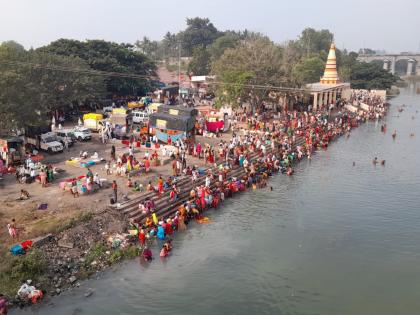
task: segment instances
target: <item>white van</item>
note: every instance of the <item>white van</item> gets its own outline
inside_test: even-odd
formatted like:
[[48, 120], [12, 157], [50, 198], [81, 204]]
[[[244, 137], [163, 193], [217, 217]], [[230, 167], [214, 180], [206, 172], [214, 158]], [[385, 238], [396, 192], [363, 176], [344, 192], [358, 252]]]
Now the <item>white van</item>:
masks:
[[90, 129], [80, 126], [76, 126], [73, 131], [76, 138], [80, 141], [90, 140], [92, 138], [92, 134], [90, 130]]
[[132, 114], [133, 119], [133, 123], [139, 124], [143, 123], [147, 123], [149, 120], [149, 115], [147, 112], [143, 111], [133, 111]]

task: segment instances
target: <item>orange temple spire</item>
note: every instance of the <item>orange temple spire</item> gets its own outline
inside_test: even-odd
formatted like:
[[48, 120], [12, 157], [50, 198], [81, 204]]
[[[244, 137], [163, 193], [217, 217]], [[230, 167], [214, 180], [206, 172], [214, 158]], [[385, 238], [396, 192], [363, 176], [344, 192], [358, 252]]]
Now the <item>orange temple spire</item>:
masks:
[[335, 44], [333, 42], [330, 47], [330, 48], [326, 65], [323, 77], [321, 77], [320, 82], [322, 84], [337, 84], [340, 82], [337, 71], [336, 58], [335, 48]]

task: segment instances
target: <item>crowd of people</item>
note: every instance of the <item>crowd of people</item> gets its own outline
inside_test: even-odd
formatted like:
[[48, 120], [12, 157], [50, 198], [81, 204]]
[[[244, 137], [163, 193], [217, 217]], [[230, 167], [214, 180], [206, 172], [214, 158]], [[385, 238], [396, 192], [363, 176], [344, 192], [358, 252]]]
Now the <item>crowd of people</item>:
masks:
[[48, 183], [51, 183], [54, 179], [54, 170], [52, 165], [45, 165], [38, 162], [33, 161], [29, 155], [24, 163], [18, 167], [16, 169], [15, 173], [16, 181], [20, 183], [31, 183], [37, 180], [41, 183], [42, 187], [46, 187]]
[[[177, 163], [181, 151], [177, 151], [173, 165], [173, 175], [166, 180], [159, 176], [156, 185], [149, 181], [148, 190], [156, 193], [156, 197], [149, 197], [138, 205], [143, 215], [141, 219], [132, 223], [138, 228], [140, 243], [143, 249], [147, 248], [147, 257], [150, 258], [150, 247], [146, 241], [157, 239], [163, 241], [171, 237], [174, 231], [184, 231], [191, 220], [203, 221], [205, 210], [212, 208], [217, 208], [221, 202], [239, 192], [248, 189], [266, 188], [268, 177], [278, 172], [290, 176], [294, 174], [293, 164], [306, 157], [310, 160], [314, 151], [327, 148], [330, 142], [335, 138], [342, 135], [350, 135], [351, 129], [370, 118], [369, 112], [362, 111], [355, 113], [347, 111], [343, 106], [333, 112], [326, 108], [311, 112], [304, 112], [292, 111], [282, 113], [280, 119], [272, 119], [272, 115], [266, 112], [260, 112], [246, 115], [242, 113], [238, 117], [241, 123], [246, 123], [246, 128], [235, 128], [232, 135], [231, 139], [219, 141], [215, 148], [208, 146], [208, 155], [204, 154], [211, 167], [201, 174], [196, 168]], [[187, 198], [183, 198], [182, 202], [167, 211], [160, 211], [156, 207], [154, 201], [168, 194], [171, 202], [175, 202], [178, 194], [177, 182], [180, 175], [188, 175], [192, 177], [193, 186]], [[202, 152], [201, 144], [197, 143], [190, 148], [183, 148], [183, 153], [188, 152], [193, 155], [200, 157]], [[372, 105], [373, 111], [387, 108], [382, 102]], [[204, 177], [204, 184], [194, 184], [200, 177]], [[240, 169], [241, 171], [232, 176], [231, 171]], [[209, 156], [214, 157], [209, 161]], [[165, 257], [169, 251], [165, 251]]]
[[374, 91], [354, 89], [353, 88], [350, 99], [350, 103], [357, 105], [364, 104], [377, 107], [384, 103], [384, 101], [383, 97], [379, 95]]

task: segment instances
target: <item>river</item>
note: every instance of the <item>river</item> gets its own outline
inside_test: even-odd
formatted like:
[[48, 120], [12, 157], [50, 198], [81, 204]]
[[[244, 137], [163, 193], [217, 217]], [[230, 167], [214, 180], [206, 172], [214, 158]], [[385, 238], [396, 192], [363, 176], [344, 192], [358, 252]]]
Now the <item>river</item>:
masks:
[[[342, 138], [333, 143], [327, 151], [318, 152], [311, 161], [305, 160], [297, 166], [293, 177], [279, 175], [272, 178], [270, 182], [274, 189], [250, 191], [228, 200], [219, 210], [207, 212], [212, 221], [208, 224], [190, 226], [186, 233], [175, 235], [173, 254], [164, 262], [157, 258], [149, 265], [141, 265], [138, 260], [127, 261], [102, 274], [96, 279], [83, 282], [79, 288], [52, 299], [50, 304], [22, 310], [13, 310], [11, 314], [58, 314], [62, 315], [79, 314], [101, 315], [106, 314], [302, 314], [342, 315], [353, 314], [418, 314], [420, 307], [420, 166], [420, 113], [420, 96], [415, 94], [413, 89], [407, 89], [391, 101], [392, 106], [386, 119], [388, 133], [380, 133], [380, 124], [370, 122], [354, 130], [348, 139]], [[385, 166], [374, 166], [371, 161], [374, 156], [387, 161]], [[88, 287], [96, 290], [90, 298], [83, 297]], [[404, 112], [398, 114], [396, 106], [407, 104]], [[390, 134], [395, 128], [398, 134], [394, 142]], [[153, 255], [158, 256], [157, 247]]]

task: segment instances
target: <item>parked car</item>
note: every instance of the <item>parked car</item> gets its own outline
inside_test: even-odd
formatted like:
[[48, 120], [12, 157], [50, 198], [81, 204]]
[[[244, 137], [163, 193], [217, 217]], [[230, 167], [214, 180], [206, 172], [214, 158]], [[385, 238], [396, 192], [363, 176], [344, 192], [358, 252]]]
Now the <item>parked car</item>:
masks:
[[139, 124], [146, 123], [149, 121], [149, 114], [145, 111], [134, 111], [132, 112], [133, 118], [133, 123]]
[[37, 148], [35, 149], [47, 151], [49, 153], [63, 152], [64, 147], [62, 143], [58, 141], [56, 134], [52, 132], [48, 132], [39, 136], [25, 136], [25, 143], [30, 147]]
[[76, 140], [76, 138], [74, 134], [72, 129], [60, 129], [53, 132], [56, 134], [58, 141], [60, 141], [63, 145], [64, 146], [70, 147], [73, 146], [73, 145]]
[[92, 134], [90, 130], [90, 129], [80, 126], [76, 126], [73, 131], [74, 134], [77, 139], [77, 140], [82, 141], [90, 140], [92, 138]]

